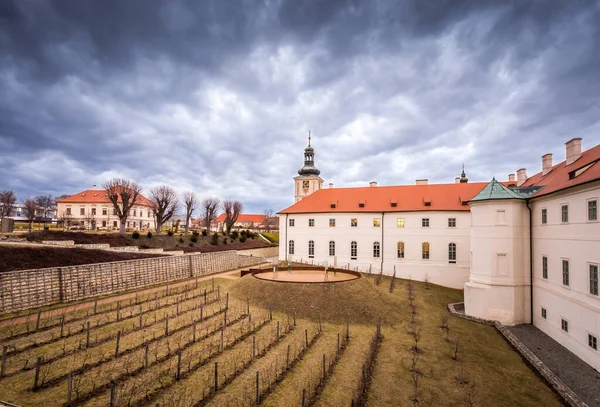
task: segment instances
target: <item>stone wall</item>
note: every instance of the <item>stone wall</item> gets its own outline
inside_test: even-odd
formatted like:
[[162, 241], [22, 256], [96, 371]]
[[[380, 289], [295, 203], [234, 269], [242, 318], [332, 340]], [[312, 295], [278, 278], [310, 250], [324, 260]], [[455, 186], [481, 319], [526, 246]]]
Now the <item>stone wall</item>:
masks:
[[127, 290], [138, 289], [164, 282], [184, 279], [207, 274], [255, 265], [264, 261], [261, 257], [239, 255], [234, 251], [217, 252], [142, 259], [96, 264], [8, 272], [0, 274], [0, 313], [5, 313], [104, 295]]

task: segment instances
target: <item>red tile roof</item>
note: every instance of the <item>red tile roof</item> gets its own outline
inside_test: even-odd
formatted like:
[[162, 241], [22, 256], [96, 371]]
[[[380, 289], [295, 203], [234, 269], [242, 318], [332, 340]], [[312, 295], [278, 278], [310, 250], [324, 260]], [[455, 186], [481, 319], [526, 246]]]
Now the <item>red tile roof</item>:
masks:
[[[299, 213], [357, 212], [386, 212], [409, 211], [434, 211], [438, 210], [461, 211], [470, 211], [469, 206], [463, 203], [474, 197], [478, 193], [488, 184], [484, 182], [474, 183], [431, 184], [423, 185], [393, 186], [362, 187], [356, 188], [325, 188], [317, 191], [290, 207], [279, 212], [280, 214]], [[364, 203], [364, 207], [359, 207], [359, 203]], [[392, 207], [392, 202], [396, 202], [396, 206]], [[426, 206], [425, 202], [430, 202], [430, 206]], [[334, 209], [331, 204], [335, 204]]]
[[[57, 201], [57, 203], [111, 203], [109, 199], [105, 190], [86, 190], [79, 193], [63, 199]], [[140, 194], [136, 202], [136, 205], [148, 206], [153, 207], [154, 203], [147, 198]]]
[[[241, 223], [252, 222], [256, 224], [260, 224], [266, 220], [266, 215], [256, 214], [240, 214], [236, 222], [237, 223]], [[220, 215], [219, 215], [216, 220], [217, 223], [223, 223], [225, 219], [225, 215], [224, 213]]]
[[[566, 166], [566, 160], [553, 166], [551, 171], [544, 176], [540, 172], [528, 178], [522, 186], [545, 186], [532, 197], [544, 196], [560, 190], [600, 179], [600, 144], [583, 152], [579, 158], [568, 166]], [[591, 164], [591, 166], [576, 176], [571, 178], [570, 174], [586, 167]]]

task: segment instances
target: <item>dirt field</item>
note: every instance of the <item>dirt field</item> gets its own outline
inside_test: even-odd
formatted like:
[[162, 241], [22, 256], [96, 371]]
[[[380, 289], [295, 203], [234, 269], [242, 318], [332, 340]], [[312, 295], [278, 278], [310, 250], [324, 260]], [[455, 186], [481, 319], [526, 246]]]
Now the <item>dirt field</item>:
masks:
[[158, 254], [127, 253], [113, 252], [111, 251], [71, 248], [37, 247], [19, 246], [4, 246], [0, 245], [0, 272], [62, 266], [109, 262], [163, 256]]
[[[37, 316], [36, 312], [14, 324], [6, 321], [0, 325], [0, 340], [5, 347], [5, 366], [0, 383], [0, 399], [24, 406], [50, 405], [81, 406], [129, 406], [282, 406], [316, 405], [333, 406], [366, 405], [371, 406], [561, 406], [559, 399], [526, 365], [494, 328], [450, 316], [444, 306], [461, 298], [461, 291], [397, 279], [390, 294], [391, 279], [384, 278], [378, 286], [371, 277], [333, 284], [276, 284], [248, 276], [234, 280], [229, 272], [226, 277], [201, 281], [190, 280], [184, 285], [158, 288], [153, 294], [143, 291], [126, 299], [115, 297], [84, 308], [59, 308]], [[377, 335], [377, 319], [382, 319], [381, 336]], [[366, 384], [366, 398], [358, 401]], [[459, 337], [459, 350], [454, 352]]]

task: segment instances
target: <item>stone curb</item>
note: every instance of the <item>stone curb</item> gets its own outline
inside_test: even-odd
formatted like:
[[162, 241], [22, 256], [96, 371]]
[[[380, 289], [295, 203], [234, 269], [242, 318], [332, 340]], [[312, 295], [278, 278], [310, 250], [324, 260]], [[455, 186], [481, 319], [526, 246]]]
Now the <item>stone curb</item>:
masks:
[[456, 306], [461, 305], [464, 307], [464, 303], [454, 303], [446, 305], [451, 315], [471, 321], [485, 324], [493, 326], [500, 332], [513, 348], [519, 352], [525, 359], [552, 387], [560, 396], [567, 405], [574, 407], [590, 407], [584, 402], [530, 350], [511, 332], [502, 324], [497, 321], [470, 316], [460, 312], [456, 311]]

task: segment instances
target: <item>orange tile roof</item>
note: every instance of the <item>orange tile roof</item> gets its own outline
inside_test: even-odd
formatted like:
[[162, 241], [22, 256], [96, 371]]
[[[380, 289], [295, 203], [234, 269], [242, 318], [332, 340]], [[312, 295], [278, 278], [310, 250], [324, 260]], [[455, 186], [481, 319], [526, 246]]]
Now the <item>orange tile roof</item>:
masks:
[[[241, 223], [249, 222], [260, 223], [264, 222], [267, 217], [265, 216], [267, 215], [255, 214], [240, 214], [236, 222]], [[216, 222], [220, 223], [224, 222], [225, 218], [225, 212], [217, 217]]]
[[[522, 186], [545, 186], [540, 191], [533, 195], [534, 199], [536, 197], [547, 195], [560, 190], [600, 179], [600, 144], [590, 149], [583, 151], [579, 159], [567, 166], [565, 161], [553, 166], [551, 171], [544, 176], [540, 172], [528, 178]], [[592, 165], [580, 174], [571, 179], [570, 174], [584, 168], [592, 163]]]
[[[111, 203], [109, 199], [105, 190], [93, 189], [83, 191], [71, 196], [57, 201], [57, 203]], [[136, 202], [136, 205], [148, 206], [153, 207], [154, 203], [147, 198], [140, 194]]]
[[[301, 213], [354, 212], [387, 212], [410, 211], [437, 211], [441, 210], [454, 211], [469, 211], [470, 207], [463, 203], [474, 197], [478, 193], [488, 184], [484, 182], [474, 183], [431, 184], [423, 185], [389, 186], [346, 188], [328, 188], [319, 190], [293, 205], [279, 212], [280, 214]], [[364, 203], [364, 207], [359, 207], [359, 202]], [[392, 202], [396, 202], [396, 206], [392, 208]], [[426, 202], [431, 202], [427, 207]], [[334, 203], [336, 208], [331, 208]]]

